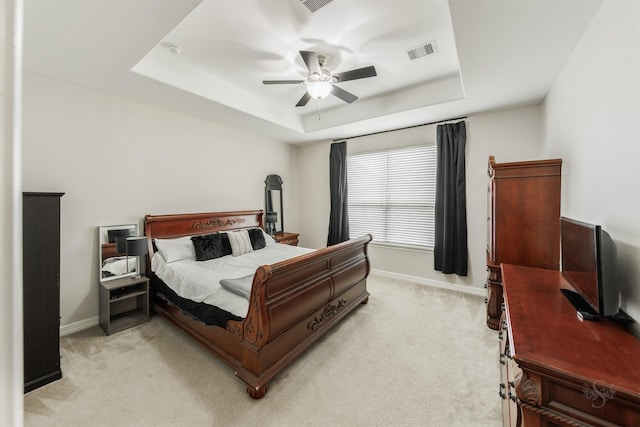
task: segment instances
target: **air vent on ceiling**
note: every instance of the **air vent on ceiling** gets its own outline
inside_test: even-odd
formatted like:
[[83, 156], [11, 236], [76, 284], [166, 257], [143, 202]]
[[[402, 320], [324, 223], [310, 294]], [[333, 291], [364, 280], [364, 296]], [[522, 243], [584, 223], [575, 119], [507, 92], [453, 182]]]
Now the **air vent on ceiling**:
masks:
[[427, 43], [414, 48], [407, 51], [408, 56], [412, 60], [414, 60], [437, 52], [437, 48], [435, 42], [436, 41], [431, 41]]
[[334, 0], [300, 0], [302, 4], [308, 8], [312, 13], [332, 2]]

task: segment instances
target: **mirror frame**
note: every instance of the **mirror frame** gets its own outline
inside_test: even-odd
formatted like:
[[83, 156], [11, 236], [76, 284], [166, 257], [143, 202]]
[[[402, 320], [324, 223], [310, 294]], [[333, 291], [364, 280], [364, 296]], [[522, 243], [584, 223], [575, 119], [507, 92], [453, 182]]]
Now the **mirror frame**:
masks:
[[102, 269], [104, 260], [103, 259], [104, 253], [108, 254], [107, 258], [112, 258], [111, 254], [118, 256], [115, 243], [109, 243], [108, 232], [114, 230], [132, 230], [132, 237], [136, 237], [139, 236], [139, 231], [138, 224], [122, 224], [124, 225], [100, 226], [98, 228], [98, 255], [99, 259], [98, 266], [98, 277], [100, 282], [104, 282], [117, 279], [136, 276], [140, 274], [140, 257], [126, 257], [129, 258], [136, 258], [135, 263], [135, 271], [123, 274], [104, 277]]
[[[283, 180], [279, 175], [271, 174], [267, 176], [265, 183], [265, 214], [269, 212], [277, 212], [278, 216], [275, 229], [273, 234], [281, 234], [284, 232], [283, 205], [283, 195], [282, 188]], [[279, 191], [280, 206], [274, 210], [272, 192], [275, 191]], [[266, 221], [265, 223], [265, 230], [266, 228]]]

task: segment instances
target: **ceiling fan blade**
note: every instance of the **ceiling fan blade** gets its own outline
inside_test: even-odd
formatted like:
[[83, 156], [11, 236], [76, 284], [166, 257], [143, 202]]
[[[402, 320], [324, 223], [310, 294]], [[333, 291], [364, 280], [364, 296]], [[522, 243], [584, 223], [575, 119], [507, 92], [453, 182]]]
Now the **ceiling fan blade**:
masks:
[[304, 95], [302, 97], [298, 102], [296, 105], [296, 107], [298, 107], [305, 106], [311, 98], [311, 97], [308, 92], [305, 91]]
[[358, 97], [351, 93], [335, 85], [332, 85], [333, 89], [332, 94], [346, 102], [350, 104], [357, 100], [359, 98]]
[[304, 80], [267, 80], [262, 82], [266, 85], [275, 84], [300, 84], [304, 82]]
[[321, 75], [322, 74], [316, 53], [311, 51], [299, 51], [300, 54], [307, 67], [311, 74], [317, 74]]
[[333, 75], [337, 80], [337, 82], [340, 82], [365, 78], [372, 77], [376, 76], [377, 74], [374, 66], [369, 66], [362, 68], [334, 74]]

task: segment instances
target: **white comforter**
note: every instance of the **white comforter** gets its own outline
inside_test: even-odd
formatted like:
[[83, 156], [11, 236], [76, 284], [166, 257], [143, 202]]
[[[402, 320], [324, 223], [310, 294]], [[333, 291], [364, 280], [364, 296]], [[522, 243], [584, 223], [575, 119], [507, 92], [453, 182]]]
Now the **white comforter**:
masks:
[[219, 281], [223, 279], [239, 278], [254, 273], [259, 266], [272, 264], [307, 253], [314, 252], [310, 249], [275, 243], [268, 243], [266, 247], [237, 257], [230, 255], [206, 261], [197, 261], [193, 259], [185, 259], [168, 263], [164, 259], [160, 253], [156, 252], [152, 259], [152, 269], [158, 277], [180, 296], [198, 302], [202, 302], [219, 307], [241, 317], [246, 317], [248, 306], [248, 300], [221, 287]]

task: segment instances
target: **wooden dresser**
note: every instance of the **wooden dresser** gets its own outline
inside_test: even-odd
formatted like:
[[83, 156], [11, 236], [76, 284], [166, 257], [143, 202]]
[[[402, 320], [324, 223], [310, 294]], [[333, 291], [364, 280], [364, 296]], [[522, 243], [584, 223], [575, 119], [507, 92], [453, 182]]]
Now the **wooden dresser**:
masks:
[[506, 263], [558, 270], [560, 254], [560, 223], [561, 159], [503, 163], [496, 163], [494, 157], [490, 155], [488, 165], [488, 172], [490, 179], [488, 191], [487, 282], [487, 324], [492, 329], [498, 329], [502, 304], [502, 283], [500, 264]]
[[274, 240], [279, 243], [293, 246], [297, 246], [299, 242], [299, 234], [297, 233], [285, 232], [280, 232], [282, 233], [277, 233], [273, 235]]
[[596, 321], [581, 320], [576, 314], [576, 310], [561, 292], [560, 288], [572, 289], [559, 271], [503, 264], [502, 268], [505, 308], [503, 330], [499, 332], [501, 375], [500, 394], [503, 399], [503, 418], [505, 426], [640, 426], [640, 341], [631, 329], [607, 319]]
[[24, 192], [23, 197], [23, 303], [24, 393], [61, 378], [59, 338], [60, 334], [60, 199], [64, 193], [42, 193]]

